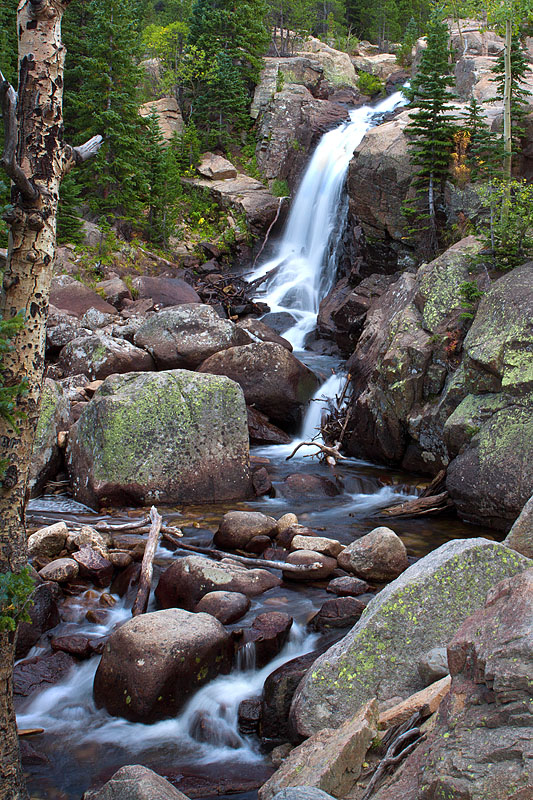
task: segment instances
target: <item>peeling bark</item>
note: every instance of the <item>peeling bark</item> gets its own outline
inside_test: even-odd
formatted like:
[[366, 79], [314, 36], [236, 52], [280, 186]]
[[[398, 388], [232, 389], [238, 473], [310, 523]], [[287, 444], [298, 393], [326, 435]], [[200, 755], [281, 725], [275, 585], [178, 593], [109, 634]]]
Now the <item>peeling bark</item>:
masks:
[[[2, 165], [12, 181], [12, 209], [6, 218], [10, 228], [7, 263], [3, 281], [4, 292], [0, 302], [0, 314], [7, 319], [22, 311], [26, 323], [17, 335], [13, 349], [3, 357], [2, 367], [5, 384], [12, 387], [25, 381], [27, 392], [17, 400], [17, 426], [0, 417], [0, 458], [5, 459], [7, 466], [0, 489], [0, 572], [19, 572], [27, 561], [24, 516], [28, 476], [34, 437], [39, 415], [40, 392], [44, 369], [45, 332], [56, 239], [56, 217], [61, 177], [73, 166], [96, 152], [98, 142], [92, 141], [79, 149], [63, 144], [62, 96], [65, 49], [61, 41], [61, 19], [69, 0], [20, 0], [17, 13], [19, 41], [19, 83], [18, 94], [0, 75], [0, 99], [4, 111], [5, 145]], [[0, 800], [21, 800], [27, 798], [20, 766], [13, 707], [11, 678], [14, 648], [14, 637], [0, 631]]]

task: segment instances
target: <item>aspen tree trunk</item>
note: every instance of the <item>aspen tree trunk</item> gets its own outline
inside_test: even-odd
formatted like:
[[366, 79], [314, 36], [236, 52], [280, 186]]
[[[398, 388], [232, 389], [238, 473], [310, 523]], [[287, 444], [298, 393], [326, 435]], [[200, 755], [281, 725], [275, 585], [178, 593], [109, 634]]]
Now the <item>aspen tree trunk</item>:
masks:
[[512, 151], [511, 109], [511, 51], [512, 43], [511, 20], [509, 17], [506, 21], [504, 63], [505, 67], [504, 84], [504, 176], [506, 180], [511, 181]]
[[[40, 394], [44, 368], [45, 330], [55, 250], [57, 205], [61, 178], [69, 169], [97, 152], [102, 137], [97, 137], [78, 149], [64, 145], [62, 139], [62, 93], [65, 50], [61, 42], [61, 17], [70, 0], [20, 0], [17, 13], [17, 26], [19, 41], [19, 85], [18, 96], [0, 72], [0, 94], [5, 130], [5, 147], [1, 164], [12, 182], [12, 209], [6, 218], [10, 228], [7, 263], [3, 280], [3, 294], [0, 300], [0, 314], [7, 320], [21, 311], [26, 322], [16, 337], [12, 351], [3, 356], [2, 369], [5, 386], [15, 386], [25, 380], [27, 391], [17, 400], [17, 426], [0, 416], [0, 457], [8, 463], [0, 488], [0, 573], [19, 573], [27, 561], [24, 516], [29, 468], [39, 412]], [[25, 800], [27, 795], [21, 770], [12, 696], [12, 671], [16, 636], [0, 630], [0, 800]]]

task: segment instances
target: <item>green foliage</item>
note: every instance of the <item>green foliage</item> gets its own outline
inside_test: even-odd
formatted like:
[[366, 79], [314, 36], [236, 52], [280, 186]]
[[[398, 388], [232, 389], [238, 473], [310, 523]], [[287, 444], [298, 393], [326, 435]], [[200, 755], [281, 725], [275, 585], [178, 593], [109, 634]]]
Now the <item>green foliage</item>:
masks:
[[460, 284], [459, 293], [461, 300], [461, 306], [466, 310], [460, 316], [464, 319], [473, 319], [476, 305], [480, 298], [483, 296], [484, 292], [480, 289], [475, 281], [465, 281]]
[[416, 235], [423, 253], [429, 256], [436, 252], [438, 245], [437, 206], [442, 200], [445, 182], [448, 173], [455, 129], [450, 111], [452, 98], [448, 87], [453, 86], [448, 59], [448, 27], [437, 15], [433, 15], [429, 25], [427, 37], [427, 47], [422, 56], [419, 70], [406, 93], [414, 110], [405, 132], [409, 138], [410, 156], [411, 163], [417, 167], [413, 183], [416, 191], [415, 197], [404, 205], [403, 211], [410, 225], [409, 234]]
[[290, 190], [287, 181], [283, 179], [276, 179], [272, 181], [271, 190], [272, 194], [277, 197], [290, 197]]
[[0, 5], [0, 67], [6, 79], [15, 86], [16, 84], [17, 70], [17, 53], [16, 22], [17, 0], [4, 0]]
[[383, 93], [384, 89], [384, 83], [382, 79], [377, 76], [367, 72], [360, 72], [358, 79], [358, 88], [362, 94], [372, 97], [378, 94]]
[[283, 90], [285, 82], [285, 75], [283, 71], [279, 69], [278, 70], [276, 78], [276, 92], [280, 92]]
[[76, 177], [75, 173], [68, 173], [61, 182], [57, 221], [57, 239], [58, 243], [67, 243], [80, 244], [83, 240], [83, 223], [81, 218], [79, 209], [81, 202], [80, 196], [81, 192], [81, 187], [76, 181]]
[[20, 573], [9, 572], [0, 574], [0, 630], [14, 632], [20, 622], [31, 622], [27, 608], [31, 602], [30, 597], [35, 587], [29, 568], [25, 567]]
[[397, 57], [399, 64], [406, 67], [411, 65], [412, 61], [412, 51], [418, 37], [418, 28], [414, 17], [411, 17], [405, 32], [399, 49], [397, 53]]
[[91, 160], [90, 165], [79, 170], [76, 178], [91, 209], [102, 218], [119, 219], [121, 231], [127, 235], [138, 225], [142, 214], [142, 197], [145, 192], [142, 143], [142, 121], [138, 113], [137, 87], [140, 82], [140, 72], [135, 63], [141, 53], [136, 1], [130, 0], [73, 0], [64, 19], [64, 38], [68, 51], [65, 75], [65, 116], [67, 136], [74, 144], [84, 141], [98, 133], [104, 133], [104, 143], [96, 158]]
[[491, 252], [494, 267], [500, 270], [508, 270], [520, 265], [533, 257], [533, 186], [522, 180], [505, 181], [501, 180], [493, 180], [477, 190], [489, 212], [486, 218], [479, 223], [477, 231], [484, 241], [485, 249]]
[[207, 144], [209, 148], [220, 147], [224, 148], [231, 139], [231, 133], [233, 129], [244, 130], [249, 124], [250, 119], [248, 114], [249, 96], [239, 69], [234, 63], [230, 55], [225, 52], [221, 52], [216, 55], [213, 70], [206, 82], [202, 93], [198, 99], [195, 112], [195, 118], [198, 122], [208, 133]]
[[502, 140], [492, 132], [486, 122], [486, 117], [479, 102], [472, 95], [464, 120], [464, 128], [469, 136], [469, 142], [466, 161], [472, 180], [487, 179], [493, 177], [501, 166], [503, 154]]
[[200, 161], [201, 149], [201, 140], [196, 126], [192, 120], [185, 127], [181, 134], [175, 133], [170, 143], [170, 148], [173, 154], [174, 160], [182, 174], [185, 175], [196, 167]]
[[[511, 116], [513, 136], [513, 146], [515, 151], [519, 151], [520, 145], [520, 139], [524, 134], [524, 119], [528, 112], [528, 98], [532, 93], [525, 88], [526, 77], [529, 72], [529, 64], [526, 52], [521, 43], [517, 33], [512, 36], [511, 45]], [[505, 71], [504, 53], [502, 52], [498, 57], [492, 71], [497, 88], [496, 97], [503, 102], [504, 97]]]

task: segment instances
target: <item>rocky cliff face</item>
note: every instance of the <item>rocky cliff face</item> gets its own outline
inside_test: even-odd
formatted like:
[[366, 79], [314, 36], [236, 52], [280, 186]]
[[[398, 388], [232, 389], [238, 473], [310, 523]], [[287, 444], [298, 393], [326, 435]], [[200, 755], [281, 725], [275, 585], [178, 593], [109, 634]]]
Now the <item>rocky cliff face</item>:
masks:
[[[471, 257], [479, 247], [475, 239], [469, 236], [414, 273], [405, 273], [371, 304], [359, 342], [347, 365], [354, 381], [345, 445], [349, 454], [432, 474], [443, 468], [448, 468], [448, 488], [463, 519], [507, 531], [533, 491], [533, 471], [528, 454], [533, 446], [533, 326], [533, 262], [518, 268], [489, 284], [487, 275], [473, 265]], [[469, 331], [461, 298], [461, 283], [474, 280], [485, 292]]]

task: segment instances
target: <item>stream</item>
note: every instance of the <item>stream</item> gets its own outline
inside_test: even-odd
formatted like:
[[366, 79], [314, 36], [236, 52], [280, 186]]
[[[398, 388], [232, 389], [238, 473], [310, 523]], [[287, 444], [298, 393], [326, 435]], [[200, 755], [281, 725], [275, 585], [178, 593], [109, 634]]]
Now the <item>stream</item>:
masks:
[[[337, 254], [346, 219], [347, 203], [343, 190], [348, 166], [354, 150], [370, 127], [406, 101], [398, 92], [375, 106], [352, 110], [349, 122], [324, 135], [312, 158], [294, 200], [284, 232], [271, 259], [258, 268], [251, 279], [273, 274], [263, 284], [260, 299], [270, 306], [272, 313], [287, 315], [283, 336], [293, 344], [295, 355], [326, 378], [309, 407], [298, 436], [288, 445], [253, 448], [252, 456], [269, 459], [275, 495], [241, 503], [161, 509], [166, 524], [177, 525], [184, 531], [184, 542], [208, 547], [223, 514], [230, 510], [258, 510], [277, 518], [289, 511], [296, 513], [300, 522], [346, 545], [381, 523], [375, 517], [381, 507], [417, 496], [420, 488], [418, 477], [349, 458], [332, 468], [310, 457], [316, 448], [301, 448], [291, 461], [285, 459], [299, 443], [317, 437], [322, 415], [341, 392], [346, 380], [338, 360], [304, 350], [306, 340], [315, 328], [319, 302], [335, 283]], [[229, 628], [248, 627], [260, 611], [288, 611], [294, 619], [289, 640], [277, 658], [259, 670], [254, 667], [253, 651], [244, 650], [230, 675], [221, 676], [199, 690], [176, 718], [149, 725], [127, 722], [94, 707], [92, 685], [99, 657], [82, 662], [59, 684], [27, 699], [18, 711], [18, 728], [44, 728], [29, 740], [38, 755], [25, 764], [31, 796], [43, 800], [79, 800], [86, 789], [101, 783], [123, 764], [142, 763], [169, 778], [180, 790], [192, 797], [232, 796], [244, 800], [255, 796], [254, 790], [271, 775], [272, 768], [257, 739], [240, 735], [236, 719], [241, 700], [260, 696], [266, 676], [286, 661], [315, 649], [324, 635], [307, 632], [306, 623], [327, 598], [326, 584], [286, 582], [254, 599], [245, 617]], [[101, 589], [65, 599], [61, 624], [46, 634], [29, 656], [49, 651], [49, 636], [79, 633], [94, 638], [104, 636], [132, 615], [127, 602], [119, 597], [104, 625], [86, 621], [87, 609], [98, 608]], [[401, 536], [413, 560], [452, 538], [490, 534], [447, 517], [434, 519], [396, 520], [391, 527]], [[34, 527], [62, 519], [91, 524], [104, 520], [120, 524], [145, 513], [142, 509], [120, 509], [109, 515], [97, 514], [67, 498], [41, 498], [31, 502], [27, 521]], [[284, 477], [296, 472], [313, 474], [329, 481], [335, 492], [318, 497], [292, 499], [281, 492]], [[176, 558], [176, 552], [160, 545], [156, 556], [154, 586], [160, 572]], [[212, 741], [199, 741], [196, 726], [199, 715], [214, 721]], [[148, 610], [157, 610], [152, 596]]]

